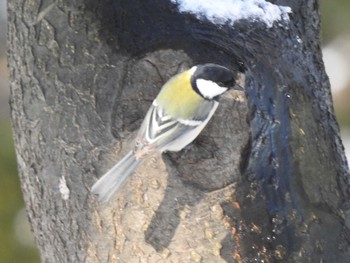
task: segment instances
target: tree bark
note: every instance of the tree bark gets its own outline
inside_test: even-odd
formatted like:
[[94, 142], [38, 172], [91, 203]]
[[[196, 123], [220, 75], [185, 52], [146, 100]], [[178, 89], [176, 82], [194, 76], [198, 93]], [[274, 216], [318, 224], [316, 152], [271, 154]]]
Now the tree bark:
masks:
[[[270, 29], [258, 22], [240, 21], [231, 26], [218, 27], [208, 21], [201, 21], [189, 14], [178, 14], [175, 4], [165, 1], [148, 0], [110, 1], [24, 1], [14, 0], [8, 2], [9, 31], [8, 36], [12, 118], [20, 178], [28, 214], [43, 262], [347, 262], [349, 257], [350, 225], [349, 172], [333, 111], [328, 79], [325, 73], [320, 50], [318, 0], [293, 0], [291, 20], [287, 28], [276, 25]], [[218, 110], [208, 126], [192, 145], [179, 153], [168, 153], [148, 160], [129, 178], [121, 191], [108, 204], [99, 204], [90, 193], [91, 185], [131, 148], [131, 142], [148, 108], [164, 82], [182, 69], [202, 62], [214, 62], [246, 73], [246, 93], [230, 92], [222, 99]], [[290, 1], [274, 1], [281, 5], [289, 5]]]

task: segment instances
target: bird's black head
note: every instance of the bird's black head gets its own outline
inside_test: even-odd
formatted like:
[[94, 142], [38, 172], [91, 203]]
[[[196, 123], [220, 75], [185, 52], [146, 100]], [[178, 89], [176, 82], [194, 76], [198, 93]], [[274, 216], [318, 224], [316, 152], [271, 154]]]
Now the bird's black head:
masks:
[[191, 84], [194, 90], [200, 95], [206, 99], [213, 99], [227, 91], [228, 89], [237, 87], [236, 85], [233, 72], [225, 67], [215, 64], [203, 64], [195, 66], [190, 69], [191, 75]]

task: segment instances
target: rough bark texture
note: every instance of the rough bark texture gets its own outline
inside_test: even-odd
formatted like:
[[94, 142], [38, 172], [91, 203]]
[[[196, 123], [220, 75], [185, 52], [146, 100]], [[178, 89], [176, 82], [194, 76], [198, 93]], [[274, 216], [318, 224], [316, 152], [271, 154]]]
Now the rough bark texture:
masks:
[[[325, 73], [320, 51], [318, 2], [311, 0], [294, 0], [289, 28], [276, 26], [267, 30], [262, 24], [243, 21], [232, 27], [225, 26], [218, 28], [208, 22], [200, 22], [190, 15], [179, 14], [173, 4], [157, 0], [94, 1], [90, 0], [64, 1], [9, 0], [9, 58], [12, 117], [21, 182], [26, 206], [43, 262], [347, 262], [349, 256], [349, 174], [333, 111], [328, 79]], [[127, 151], [145, 113], [163, 83], [180, 70], [201, 62], [215, 62], [237, 70], [246, 69], [246, 93], [230, 93], [225, 96], [213, 119], [194, 144], [181, 152], [152, 158], [139, 168], [112, 201], [104, 205], [99, 204], [89, 192], [91, 185]], [[291, 1], [274, 1], [281, 5], [288, 5]]]

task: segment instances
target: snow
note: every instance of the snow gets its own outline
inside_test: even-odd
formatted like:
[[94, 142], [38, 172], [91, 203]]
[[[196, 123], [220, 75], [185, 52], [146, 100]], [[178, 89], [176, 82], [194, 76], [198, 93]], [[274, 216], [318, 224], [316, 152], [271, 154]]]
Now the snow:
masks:
[[68, 187], [67, 186], [66, 181], [64, 176], [62, 176], [59, 180], [59, 190], [61, 194], [61, 196], [63, 200], [67, 200], [69, 199], [70, 191]]
[[228, 24], [232, 25], [239, 20], [244, 19], [263, 22], [268, 28], [272, 27], [274, 22], [279, 21], [289, 21], [289, 16], [288, 14], [292, 12], [291, 8], [286, 6], [278, 6], [264, 0], [172, 0], [170, 1], [178, 5], [179, 12], [194, 14], [198, 19], [203, 20], [203, 18], [207, 19], [213, 23], [220, 25]]

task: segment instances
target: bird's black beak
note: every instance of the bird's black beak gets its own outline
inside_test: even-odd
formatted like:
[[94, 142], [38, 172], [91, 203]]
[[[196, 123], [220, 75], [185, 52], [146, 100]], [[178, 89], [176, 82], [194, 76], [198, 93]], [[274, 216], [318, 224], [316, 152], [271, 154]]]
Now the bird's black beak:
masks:
[[233, 87], [232, 88], [232, 89], [242, 91], [244, 91], [244, 88], [240, 85], [236, 83], [235, 83]]

